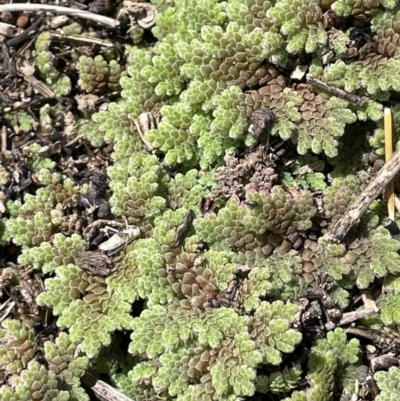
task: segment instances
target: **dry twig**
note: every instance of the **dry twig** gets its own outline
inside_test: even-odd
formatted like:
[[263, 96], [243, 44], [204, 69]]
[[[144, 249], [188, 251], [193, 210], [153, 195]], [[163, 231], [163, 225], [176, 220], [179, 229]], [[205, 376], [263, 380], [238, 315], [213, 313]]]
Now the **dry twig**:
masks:
[[179, 229], [177, 232], [176, 237], [174, 240], [174, 242], [170, 245], [170, 249], [175, 249], [182, 245], [189, 231], [193, 224], [193, 221], [195, 216], [193, 210], [189, 210], [184, 223]]
[[37, 78], [32, 75], [25, 75], [21, 69], [20, 70], [25, 81], [29, 83], [33, 88], [35, 90], [39, 93], [46, 98], [54, 98], [55, 96], [54, 92], [51, 89], [48, 85], [43, 82], [38, 80]]
[[110, 47], [115, 47], [115, 44], [109, 41], [104, 40], [97, 38], [78, 36], [80, 35], [69, 35], [53, 33], [51, 34], [52, 38], [58, 39], [60, 41], [67, 42], [80, 43], [78, 44], [90, 45], [94, 44], [105, 47], [112, 48]]
[[23, 32], [7, 41], [7, 45], [10, 47], [14, 47], [18, 46], [30, 38], [35, 34], [43, 20], [44, 20], [44, 16], [41, 16], [38, 20], [33, 23], [26, 29]]
[[94, 21], [99, 23], [105, 25], [115, 28], [119, 25], [119, 21], [111, 18], [96, 14], [86, 11], [59, 6], [51, 5], [24, 3], [25, 4], [18, 4], [15, 3], [11, 4], [6, 4], [0, 5], [0, 12], [32, 12], [30, 11], [39, 12], [49, 12], [51, 13], [69, 15], [67, 16], [82, 18]]
[[139, 123], [136, 119], [132, 118], [131, 121], [131, 132], [133, 132], [133, 127], [132, 125], [133, 123], [136, 128], [137, 132], [145, 148], [148, 152], [153, 153], [153, 152], [155, 149], [145, 136]]
[[7, 129], [5, 125], [3, 125], [1, 130], [0, 137], [0, 150], [3, 154], [7, 149]]
[[0, 312], [1, 312], [4, 310], [6, 310], [3, 312], [5, 313], [0, 313], [0, 322], [1, 322], [7, 318], [11, 312], [14, 307], [15, 307], [16, 303], [9, 298], [8, 300], [3, 303], [0, 307]]
[[331, 231], [326, 234], [326, 239], [333, 241], [341, 241], [346, 235], [353, 225], [357, 224], [359, 220], [372, 202], [375, 200], [386, 186], [400, 170], [400, 148], [393, 155], [390, 159], [381, 169], [375, 177], [358, 197], [354, 203], [347, 209], [344, 215], [340, 218]]
[[85, 386], [90, 388], [94, 393], [97, 399], [101, 401], [133, 401], [131, 398], [123, 394], [119, 391], [103, 381], [98, 379], [94, 375], [87, 373], [82, 377], [82, 382]]
[[321, 89], [329, 93], [331, 93], [350, 102], [360, 107], [364, 105], [365, 104], [365, 100], [353, 94], [347, 92], [339, 88], [333, 87], [322, 81], [318, 79], [311, 77], [307, 79], [307, 83], [308, 83]]
[[359, 310], [351, 312], [345, 313], [343, 315], [338, 324], [338, 326], [341, 326], [346, 325], [363, 318], [376, 312], [372, 309], [365, 309], [363, 310]]

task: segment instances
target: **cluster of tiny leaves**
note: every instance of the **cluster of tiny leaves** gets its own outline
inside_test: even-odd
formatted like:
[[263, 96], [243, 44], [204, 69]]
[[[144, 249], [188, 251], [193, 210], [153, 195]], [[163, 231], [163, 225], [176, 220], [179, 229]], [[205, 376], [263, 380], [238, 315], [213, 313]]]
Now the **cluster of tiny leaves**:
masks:
[[97, 94], [106, 91], [113, 91], [119, 88], [119, 81], [121, 74], [121, 67], [117, 60], [112, 60], [108, 63], [101, 54], [93, 58], [83, 55], [79, 59], [77, 66], [79, 73], [79, 77], [78, 84], [81, 89], [88, 93], [93, 93]]
[[44, 75], [46, 82], [51, 88], [57, 96], [63, 96], [68, 95], [71, 89], [71, 82], [68, 76], [60, 73], [55, 66], [56, 57], [50, 50], [51, 40], [52, 40], [50, 32], [43, 32], [36, 38], [36, 46], [37, 58], [36, 56], [37, 67], [40, 73]]
[[110, 344], [113, 331], [130, 327], [132, 319], [129, 313], [131, 308], [130, 304], [121, 299], [108, 290], [103, 278], [89, 275], [77, 266], [70, 264], [58, 266], [56, 270], [56, 276], [46, 281], [46, 291], [40, 294], [37, 299], [38, 305], [52, 307], [54, 315], [60, 315], [56, 324], [61, 328], [68, 328], [72, 341], [81, 343], [81, 349], [90, 357], [97, 355], [102, 347]]
[[380, 371], [374, 374], [374, 379], [376, 380], [377, 384], [381, 391], [379, 395], [376, 397], [376, 401], [388, 401], [396, 399], [400, 396], [400, 391], [399, 387], [400, 379], [400, 369], [397, 367], [390, 367], [388, 371]]
[[14, 373], [8, 384], [0, 386], [0, 401], [23, 401], [44, 400], [48, 399], [60, 401], [74, 400], [79, 401], [89, 401], [89, 397], [81, 386], [80, 379], [88, 369], [89, 359], [84, 356], [77, 356], [77, 344], [71, 340], [68, 334], [62, 332], [55, 342], [49, 341], [44, 342], [44, 354], [45, 364], [41, 364], [34, 359], [39, 348], [37, 343], [35, 330], [17, 320], [7, 319], [2, 322], [1, 334], [4, 340], [0, 346], [0, 370], [9, 373]]
[[33, 359], [38, 348], [37, 341], [35, 337], [35, 332], [25, 324], [17, 320], [5, 319], [1, 325], [1, 334], [2, 342], [0, 346], [0, 369], [9, 373], [19, 373], [22, 369], [26, 368], [28, 363]]
[[[298, 151], [303, 155], [309, 148], [315, 153], [323, 152], [332, 157], [337, 154], [338, 138], [343, 134], [346, 124], [356, 121], [356, 114], [349, 109], [346, 101], [333, 97], [329, 103], [303, 99], [296, 91], [284, 87], [278, 70], [270, 64], [263, 64], [263, 60], [269, 59], [272, 63], [285, 64], [288, 52], [296, 54], [302, 51], [313, 52], [324, 45], [327, 39], [323, 18], [323, 12], [318, 1], [284, 0], [276, 3], [253, 1], [240, 2], [233, 0], [227, 2], [225, 11], [216, 0], [189, 3], [179, 0], [168, 8], [162, 7], [163, 12], [157, 18], [161, 23], [154, 28], [155, 35], [164, 34], [150, 52], [145, 49], [133, 47], [128, 49], [128, 76], [121, 78], [123, 102], [113, 103], [109, 111], [100, 113], [95, 119], [103, 130], [110, 131], [110, 124], [118, 125], [118, 118], [109, 119], [116, 112], [129, 118], [137, 118], [140, 113], [153, 110], [158, 103], [165, 105], [161, 108], [162, 121], [159, 126], [144, 133], [151, 145], [165, 154], [165, 162], [170, 165], [181, 164], [205, 168], [217, 164], [223, 164], [223, 155], [235, 153], [241, 145], [253, 146], [257, 139], [247, 132], [247, 121], [253, 111], [263, 106], [270, 107], [277, 117], [271, 132], [285, 139], [292, 137], [298, 144]], [[245, 88], [254, 89], [258, 84], [261, 88], [246, 93]], [[179, 18], [179, 22], [171, 24], [172, 18]], [[262, 97], [260, 102], [256, 100], [257, 94]]]
[[309, 371], [308, 375], [311, 385], [308, 395], [308, 399], [314, 401], [329, 401], [334, 395], [336, 388], [336, 383], [341, 383], [345, 374], [345, 368], [350, 364], [355, 364], [358, 360], [358, 354], [360, 345], [358, 339], [353, 339], [347, 342], [347, 337], [343, 329], [337, 327], [333, 332], [329, 332], [326, 338], [322, 339], [317, 339], [311, 351], [309, 362]]
[[313, 155], [307, 154], [297, 158], [290, 167], [290, 170], [283, 172], [282, 182], [285, 188], [295, 187], [299, 187], [303, 189], [310, 189], [316, 191], [325, 190], [327, 187], [326, 178], [323, 173], [325, 166], [325, 162]]
[[47, 243], [55, 232], [57, 232], [63, 220], [64, 215], [60, 207], [73, 202], [80, 189], [71, 179], [67, 179], [62, 183], [50, 184], [45, 187], [38, 189], [35, 195], [27, 193], [24, 197], [22, 202], [19, 200], [5, 202], [7, 211], [11, 217], [6, 221], [6, 229], [4, 235], [5, 239], [12, 239], [15, 244], [28, 247], [37, 246], [43, 243]]
[[155, 391], [177, 397], [178, 400], [230, 400], [240, 396], [252, 396], [255, 390], [256, 366], [261, 362], [279, 365], [282, 359], [282, 353], [290, 353], [301, 340], [301, 334], [290, 326], [298, 309], [294, 304], [288, 304], [278, 301], [272, 303], [262, 302], [253, 317], [242, 315], [230, 308], [207, 309], [201, 313], [194, 311], [188, 301], [175, 301], [168, 306], [155, 305], [144, 311], [133, 323], [134, 330], [129, 350], [132, 354], [138, 354], [148, 358], [149, 362], [142, 362], [134, 367], [132, 377], [135, 383], [152, 383]]
[[247, 193], [248, 201], [256, 202], [256, 206], [243, 207], [239, 202], [233, 199], [229, 200], [224, 207], [219, 210], [218, 214], [210, 213], [195, 223], [196, 231], [202, 240], [216, 249], [234, 248], [240, 251], [237, 260], [241, 263], [245, 263], [251, 266], [258, 263], [263, 263], [265, 256], [270, 254], [276, 247], [290, 243], [301, 231], [309, 229], [312, 225], [311, 218], [316, 214], [310, 191], [285, 191], [280, 187], [276, 186], [268, 193], [261, 193], [253, 191]]
[[373, 282], [375, 278], [382, 278], [386, 277], [390, 274], [398, 274], [400, 257], [399, 253], [400, 245], [398, 241], [392, 238], [388, 231], [384, 227], [380, 226], [364, 238], [357, 239], [346, 246], [345, 244], [335, 244], [329, 243], [322, 239], [319, 240], [319, 245], [315, 244], [303, 252], [302, 256], [303, 260], [311, 263], [308, 271], [325, 271], [336, 280], [341, 280], [345, 278], [355, 284], [361, 289], [365, 289]]
[[[376, 277], [385, 279], [389, 293], [380, 301], [382, 323], [395, 327], [400, 323], [396, 278], [399, 271], [399, 245], [383, 227], [342, 244], [307, 239], [301, 251], [296, 251], [313, 226], [317, 211], [311, 190], [323, 190], [320, 214], [333, 226], [367, 183], [368, 173], [343, 173], [352, 161], [343, 162], [346, 131], [356, 121], [378, 121], [382, 116], [381, 100], [389, 100], [389, 90], [400, 91], [399, 13], [394, 0], [283, 0], [277, 1], [155, 0], [159, 12], [153, 34], [160, 40], [151, 48], [127, 47], [127, 76], [116, 60], [106, 61], [103, 56], [81, 58], [77, 65], [80, 88], [91, 94], [122, 87], [121, 99], [109, 104], [108, 110], [97, 113], [91, 122], [79, 122], [78, 131], [94, 147], [113, 142], [112, 164], [107, 171], [110, 178], [110, 204], [114, 215], [140, 227], [142, 238], [128, 244], [114, 260], [113, 272], [106, 278], [88, 274], [75, 263], [88, 245], [78, 233], [69, 236], [59, 232], [63, 219], [63, 206], [73, 204], [81, 188], [53, 172], [57, 163], [45, 156], [46, 150], [36, 143], [23, 147], [24, 154], [35, 171], [35, 182], [41, 187], [34, 194], [26, 193], [21, 200], [5, 201], [7, 216], [1, 242], [11, 240], [23, 249], [18, 261], [50, 274], [37, 304], [53, 308], [59, 327], [70, 331], [44, 347], [48, 369], [31, 360], [37, 346], [30, 330], [19, 323], [4, 321], [1, 332], [7, 342], [0, 347], [0, 364], [14, 374], [22, 371], [17, 387], [2, 386], [0, 399], [28, 400], [34, 390], [35, 399], [86, 400], [77, 383], [88, 365], [86, 357], [75, 357], [75, 342], [91, 358], [112, 342], [112, 334], [118, 330], [133, 330], [129, 350], [137, 359], [116, 375], [118, 361], [110, 361], [113, 382], [137, 401], [155, 396], [182, 401], [235, 400], [261, 392], [283, 393], [296, 389], [302, 374], [298, 365], [279, 370], [284, 354], [292, 353], [303, 337], [293, 326], [298, 307], [286, 300], [299, 298], [301, 291], [321, 273], [328, 273], [337, 283], [330, 292], [340, 307], [347, 306], [350, 287], [367, 288]], [[276, 186], [267, 192], [247, 191], [245, 204], [235, 197], [203, 216], [198, 203], [210, 194], [212, 168], [224, 164], [224, 157], [257, 144], [257, 138], [248, 132], [248, 119], [261, 107], [270, 107], [276, 116], [270, 132], [297, 144], [297, 153], [303, 155], [284, 177], [283, 186]], [[359, 344], [356, 339], [348, 342], [344, 331], [339, 328], [314, 344], [309, 361], [309, 391], [292, 393], [292, 401], [323, 401], [332, 399], [338, 381], [351, 388]], [[330, 46], [323, 13], [331, 7], [339, 15], [369, 18], [376, 41], [369, 54], [351, 62], [342, 60], [351, 43], [348, 32], [341, 32], [332, 46], [334, 55], [331, 64], [316, 60]], [[292, 66], [297, 56], [314, 58], [308, 74], [365, 97], [361, 108], [304, 84], [289, 85], [281, 71]], [[57, 70], [55, 57], [50, 50], [52, 36], [45, 31], [36, 38], [37, 69], [57, 96], [70, 92], [70, 81]], [[160, 108], [161, 123], [142, 133], [153, 149], [151, 153], [143, 151], [142, 140], [133, 121], [144, 112], [155, 112]], [[237, 300], [226, 306], [220, 304], [243, 265], [251, 268], [237, 290]], [[40, 109], [42, 131], [52, 132], [54, 111], [48, 104]], [[390, 377], [376, 375], [384, 396], [398, 377], [397, 371], [389, 371]], [[383, 153], [383, 132], [381, 122], [369, 143], [379, 155]], [[140, 298], [147, 302], [139, 318], [131, 318], [131, 304]], [[25, 130], [31, 127], [26, 114], [8, 116]], [[325, 155], [335, 169], [328, 180], [322, 173]], [[180, 238], [189, 212], [196, 217], [184, 239]], [[276, 369], [274, 374], [256, 376], [260, 364]], [[78, 35], [81, 28], [73, 23], [65, 32]], [[60, 380], [70, 388], [70, 393], [57, 387]], [[395, 107], [395, 129], [399, 112]], [[170, 167], [180, 169], [173, 175]], [[308, 156], [309, 151], [322, 157]]]
[[256, 388], [258, 392], [263, 393], [271, 392], [272, 393], [285, 393], [297, 387], [298, 383], [301, 379], [302, 371], [301, 366], [297, 364], [290, 368], [286, 367], [282, 371], [272, 373], [268, 376], [262, 375], [257, 376]]

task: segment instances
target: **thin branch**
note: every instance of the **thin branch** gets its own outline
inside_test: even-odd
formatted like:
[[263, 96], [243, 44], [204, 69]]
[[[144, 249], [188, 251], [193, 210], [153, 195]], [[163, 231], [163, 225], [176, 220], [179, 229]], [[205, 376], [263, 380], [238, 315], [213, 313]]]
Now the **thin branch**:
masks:
[[23, 73], [24, 72], [20, 70], [25, 81], [29, 83], [33, 88], [35, 90], [45, 97], [46, 98], [54, 98], [55, 96], [54, 92], [51, 89], [48, 85], [43, 82], [39, 81], [37, 78], [32, 75], [27, 75]]
[[132, 399], [111, 386], [103, 381], [99, 379], [92, 374], [87, 372], [81, 380], [84, 386], [90, 388], [94, 393], [97, 399], [101, 401], [133, 401]]
[[65, 147], [69, 147], [80, 140], [80, 139], [84, 138], [85, 135], [83, 134], [81, 134], [79, 135], [66, 144]]
[[96, 14], [86, 11], [59, 6], [52, 5], [36, 4], [14, 4], [8, 4], [0, 5], [0, 12], [32, 12], [30, 11], [39, 12], [48, 12], [58, 14], [62, 14], [67, 15], [72, 17], [76, 17], [94, 21], [99, 23], [105, 25], [115, 28], [119, 25], [119, 21], [112, 18], [107, 17]]
[[1, 322], [7, 318], [16, 304], [15, 303], [13, 300], [12, 302], [10, 298], [2, 304], [0, 306], [0, 311], [6, 310], [1, 314], [0, 318], [0, 322]]
[[138, 121], [136, 119], [132, 118], [131, 121], [131, 132], [132, 130], [132, 124], [133, 122], [135, 126], [138, 134], [144, 146], [148, 152], [153, 153], [153, 152], [155, 149], [152, 145], [147, 139], [143, 133]]
[[307, 79], [307, 83], [308, 83], [321, 89], [325, 91], [333, 94], [348, 101], [349, 102], [354, 104], [360, 107], [364, 105], [365, 104], [365, 100], [353, 94], [347, 92], [339, 88], [333, 87], [322, 81], [318, 79], [311, 77]]
[[363, 318], [376, 312], [372, 309], [365, 309], [363, 310], [359, 310], [351, 312], [345, 313], [343, 315], [338, 324], [338, 326], [346, 325]]
[[351, 327], [351, 326], [343, 330], [346, 332], [346, 333], [354, 335], [365, 338], [372, 341], [376, 341], [376, 338], [377, 336], [374, 331], [371, 330], [366, 328], [360, 327]]
[[97, 38], [78, 36], [80, 35], [68, 35], [52, 33], [51, 35], [53, 39], [54, 38], [59, 39], [57, 40], [62, 41], [69, 42], [67, 41], [83, 44], [96, 44], [102, 46], [112, 48], [110, 47], [115, 47], [115, 44], [111, 42]]
[[38, 20], [33, 23], [21, 33], [18, 35], [12, 38], [7, 41], [7, 45], [10, 47], [14, 47], [18, 46], [33, 36], [36, 32], [42, 22], [44, 18], [43, 14]]
[[0, 149], [1, 153], [4, 153], [7, 149], [7, 130], [6, 126], [2, 126], [0, 137]]
[[375, 177], [358, 197], [354, 203], [347, 209], [344, 215], [340, 218], [331, 231], [325, 235], [328, 240], [335, 241], [341, 241], [346, 235], [353, 225], [357, 224], [359, 220], [372, 202], [377, 198], [382, 191], [400, 170], [400, 148], [393, 155], [385, 165], [381, 169]]

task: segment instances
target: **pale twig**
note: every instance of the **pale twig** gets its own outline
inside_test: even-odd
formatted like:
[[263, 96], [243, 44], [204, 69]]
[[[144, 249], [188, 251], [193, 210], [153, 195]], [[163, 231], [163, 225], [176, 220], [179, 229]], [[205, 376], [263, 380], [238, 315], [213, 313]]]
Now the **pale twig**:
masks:
[[99, 379], [91, 373], [87, 372], [81, 379], [82, 383], [85, 387], [90, 388], [93, 392], [96, 398], [100, 401], [133, 401], [132, 399], [119, 391], [110, 385]]
[[152, 145], [147, 139], [143, 133], [141, 128], [137, 120], [133, 118], [131, 120], [131, 132], [132, 130], [132, 122], [133, 122], [136, 128], [138, 134], [143, 144], [147, 151], [151, 153], [153, 152], [155, 148]]
[[336, 324], [339, 326], [346, 325], [363, 318], [376, 312], [372, 309], [365, 309], [363, 310], [359, 310], [351, 312], [344, 313], [342, 317], [338, 323]]
[[54, 38], [59, 39], [57, 40], [62, 41], [69, 42], [67, 41], [83, 44], [94, 44], [99, 45], [105, 47], [110, 47], [110, 48], [115, 46], [116, 45], [112, 43], [98, 38], [87, 37], [83, 37], [78, 35], [68, 35], [52, 33], [51, 35], [53, 39]]
[[7, 149], [7, 130], [6, 126], [2, 126], [1, 133], [1, 138], [0, 142], [1, 146], [0, 149], [1, 153], [4, 153]]
[[4, 308], [5, 310], [3, 314], [2, 312], [0, 318], [0, 322], [1, 322], [7, 318], [11, 312], [15, 305], [15, 302], [10, 300], [9, 298], [6, 302], [1, 305], [0, 310], [1, 312]]
[[65, 145], [65, 147], [69, 147], [80, 140], [81, 139], [86, 135], [83, 134], [78, 135], [76, 138], [73, 139]]
[[99, 23], [105, 25], [115, 28], [119, 25], [119, 21], [112, 18], [107, 17], [90, 12], [66, 7], [52, 5], [36, 4], [21, 4], [23, 3], [18, 4], [12, 3], [14, 4], [6, 4], [0, 5], [0, 13], [3, 12], [48, 12], [58, 14], [62, 14], [67, 15], [73, 17], [82, 18], [94, 21]]
[[37, 78], [32, 75], [28, 75], [24, 74], [22, 69], [19, 70], [22, 74], [22, 75], [26, 82], [28, 82], [33, 88], [35, 90], [41, 94], [46, 98], [54, 98], [55, 96], [54, 92], [51, 89], [48, 85], [43, 82], [38, 80]]

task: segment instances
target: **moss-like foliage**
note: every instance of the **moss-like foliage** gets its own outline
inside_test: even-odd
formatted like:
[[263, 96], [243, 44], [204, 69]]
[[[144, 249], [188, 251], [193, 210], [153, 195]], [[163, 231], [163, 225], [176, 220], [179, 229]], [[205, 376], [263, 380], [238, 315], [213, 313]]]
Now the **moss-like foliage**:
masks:
[[36, 38], [37, 67], [40, 72], [45, 78], [46, 82], [51, 88], [57, 96], [63, 96], [69, 94], [71, 89], [71, 82], [68, 76], [60, 73], [55, 66], [56, 56], [50, 51], [50, 47], [52, 39], [50, 32], [43, 32]]
[[100, 93], [105, 90], [113, 91], [118, 89], [121, 72], [121, 67], [117, 60], [112, 60], [108, 63], [100, 54], [93, 59], [87, 56], [81, 56], [77, 64], [80, 75], [78, 82], [79, 87], [87, 93]]
[[[351, 303], [366, 289], [378, 304], [379, 312], [363, 321], [365, 325], [399, 331], [400, 244], [382, 224], [386, 211], [385, 196], [375, 202], [340, 243], [328, 242], [325, 237], [382, 167], [385, 144], [382, 108], [397, 103], [400, 90], [400, 10], [395, 0], [156, 0], [157, 15], [151, 36], [132, 20], [126, 46], [117, 58], [113, 51], [99, 54], [97, 47], [59, 55], [51, 32], [41, 32], [35, 40], [35, 76], [45, 81], [58, 99], [71, 91], [69, 75], [78, 83], [77, 112], [66, 115], [50, 102], [36, 109], [11, 108], [2, 117], [10, 127], [20, 126], [0, 156], [0, 243], [10, 247], [9, 261], [24, 272], [8, 280], [5, 270], [2, 285], [21, 289], [25, 275], [35, 275], [45, 283], [36, 300], [40, 317], [48, 309], [56, 318], [60, 336], [44, 344], [24, 322], [5, 320], [1, 327], [0, 368], [5, 374], [0, 400], [88, 400], [78, 381], [90, 363], [92, 368], [106, 375], [117, 388], [135, 400], [164, 399], [168, 401], [238, 401], [260, 392], [271, 398], [299, 401], [332, 401], [354, 393], [360, 343], [339, 328], [312, 338], [315, 327], [305, 327], [302, 318], [310, 306], [303, 300], [305, 289], [326, 291], [337, 309], [360, 307]], [[109, 204], [110, 212], [104, 219], [85, 203], [93, 192], [92, 171], [103, 168], [104, 184], [99, 201]], [[100, 252], [113, 233], [124, 234], [134, 228], [139, 236], [127, 239], [115, 252]], [[375, 374], [384, 401], [397, 381], [398, 371]], [[86, 253], [107, 259], [106, 274], [80, 262]], [[394, 105], [395, 146], [399, 148], [400, 108]], [[82, 35], [82, 26], [74, 23], [63, 28], [66, 35]], [[35, 139], [18, 147], [14, 137], [32, 132]], [[318, 78], [329, 86], [324, 91], [307, 78]], [[46, 365], [35, 357], [41, 348]], [[334, 90], [343, 88], [351, 97]], [[60, 116], [67, 126], [60, 129]], [[67, 63], [68, 76], [61, 71]]]
[[332, 332], [328, 333], [327, 338], [317, 340], [311, 352], [309, 363], [309, 377], [311, 384], [311, 388], [308, 395], [308, 399], [318, 401], [327, 401], [331, 399], [336, 390], [342, 391], [344, 390], [337, 387], [337, 383], [341, 383], [347, 373], [346, 368], [351, 364], [355, 364], [358, 360], [359, 342], [356, 338], [348, 341], [345, 332], [339, 328]]
[[18, 373], [23, 369], [27, 367], [29, 361], [32, 360], [38, 348], [38, 344], [33, 330], [31, 330], [28, 326], [17, 320], [6, 320], [2, 322], [1, 334], [3, 341], [0, 350], [0, 363], [1, 369], [10, 373]]
[[280, 364], [282, 353], [290, 353], [301, 339], [301, 334], [290, 327], [297, 306], [279, 301], [270, 304], [263, 301], [253, 317], [242, 315], [228, 308], [208, 309], [203, 313], [194, 312], [189, 301], [175, 302], [167, 307], [157, 305], [144, 312], [140, 318], [135, 319], [130, 352], [145, 356], [155, 363], [142, 362], [134, 368], [133, 381], [140, 384], [145, 378], [152, 383], [156, 391], [175, 396], [180, 400], [199, 399], [230, 399], [234, 396], [253, 395], [255, 388], [255, 367], [260, 363]]
[[68, 328], [72, 341], [81, 342], [81, 348], [88, 356], [92, 357], [98, 354], [102, 346], [111, 344], [111, 333], [119, 329], [130, 328], [132, 319], [129, 314], [131, 308], [129, 304], [109, 291], [102, 278], [89, 275], [77, 266], [71, 264], [58, 266], [56, 270], [56, 277], [47, 280], [47, 291], [38, 296], [38, 305], [53, 307], [54, 314], [60, 315], [57, 323], [60, 328]]
[[19, 200], [6, 202], [6, 207], [10, 217], [6, 223], [6, 230], [4, 234], [5, 239], [12, 238], [15, 244], [30, 247], [43, 243], [47, 244], [55, 233], [60, 230], [64, 215], [62, 211], [62, 206], [74, 202], [75, 197], [79, 192], [79, 187], [75, 185], [72, 181], [67, 179], [63, 184], [51, 184], [39, 189], [35, 195], [29, 193], [24, 196], [23, 203]]
[[381, 392], [376, 398], [377, 401], [383, 401], [395, 399], [396, 397], [400, 396], [400, 391], [399, 393], [398, 385], [400, 378], [400, 372], [399, 368], [395, 367], [391, 367], [388, 372], [384, 371], [377, 372], [374, 376], [375, 380], [376, 380]]
[[87, 356], [79, 356], [76, 342], [71, 341], [70, 336], [63, 332], [54, 342], [50, 341], [44, 342], [44, 363], [39, 363], [35, 358], [39, 347], [35, 332], [28, 326], [16, 320], [8, 319], [2, 322], [1, 332], [5, 341], [0, 346], [0, 370], [4, 373], [13, 373], [8, 382], [0, 387], [0, 400], [24, 401], [43, 400], [48, 399], [60, 401], [74, 400], [79, 401], [89, 401], [89, 397], [81, 386], [80, 379], [88, 368], [89, 362]]

